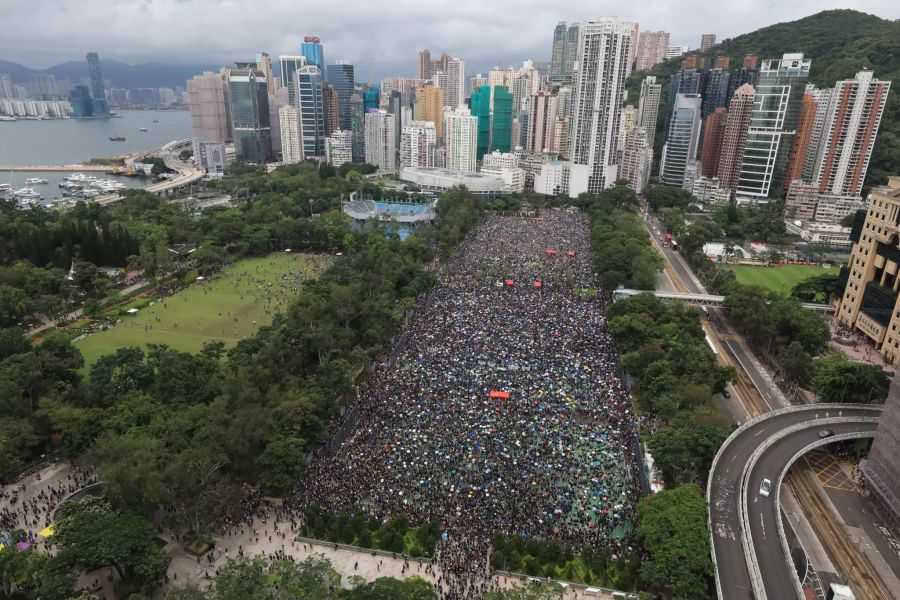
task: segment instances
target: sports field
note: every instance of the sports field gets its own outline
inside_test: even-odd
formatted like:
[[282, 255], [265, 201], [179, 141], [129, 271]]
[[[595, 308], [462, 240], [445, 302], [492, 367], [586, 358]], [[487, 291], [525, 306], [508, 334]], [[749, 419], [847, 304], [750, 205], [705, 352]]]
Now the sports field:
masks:
[[724, 267], [734, 271], [738, 282], [744, 284], [762, 286], [772, 291], [789, 295], [793, 286], [801, 281], [820, 274], [837, 272], [838, 267], [833, 267], [829, 269], [813, 265], [783, 265], [774, 267], [754, 266], [730, 266]]
[[193, 284], [178, 293], [156, 301], [134, 315], [122, 316], [120, 322], [106, 331], [95, 333], [75, 342], [84, 357], [86, 367], [91, 365], [100, 357], [122, 347], [163, 344], [180, 351], [197, 352], [207, 341], [223, 341], [227, 347], [256, 332], [258, 328], [271, 322], [276, 312], [283, 310], [297, 292], [303, 281], [316, 277], [327, 261], [326, 257], [300, 254], [278, 253], [264, 258], [244, 260], [229, 266], [216, 276]]

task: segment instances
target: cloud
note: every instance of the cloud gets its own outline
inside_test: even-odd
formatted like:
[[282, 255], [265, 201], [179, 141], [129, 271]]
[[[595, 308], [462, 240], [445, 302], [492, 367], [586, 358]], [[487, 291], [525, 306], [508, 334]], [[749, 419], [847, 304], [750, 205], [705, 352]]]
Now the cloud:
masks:
[[[769, 0], [750, 3], [743, 0], [721, 0], [712, 7], [708, 1], [686, 0], [676, 3], [666, 0], [651, 0], [624, 6], [618, 1], [553, 0], [391, 0], [387, 2], [368, 0], [301, 2], [294, 0], [69, 0], [0, 0], [0, 12], [3, 16], [3, 34], [0, 38], [0, 58], [42, 68], [66, 60], [80, 60], [87, 51], [96, 50], [104, 57], [132, 63], [151, 61], [224, 64], [250, 59], [256, 51], [266, 51], [273, 55], [296, 53], [304, 35], [319, 35], [325, 45], [326, 62], [344, 58], [359, 65], [358, 79], [365, 78], [374, 64], [378, 77], [394, 74], [416, 74], [418, 50], [427, 47], [438, 56], [443, 50], [467, 60], [468, 71], [483, 70], [496, 63], [517, 64], [524, 59], [549, 60], [552, 30], [558, 20], [581, 21], [603, 15], [617, 14], [622, 20], [639, 21], [642, 30], [670, 30], [672, 42], [697, 47], [701, 33], [715, 32], [721, 40], [779, 21], [796, 19], [829, 8], [842, 8], [836, 0], [797, 0], [786, 4]], [[900, 5], [892, 0], [856, 0], [851, 7], [891, 19], [900, 16]]]

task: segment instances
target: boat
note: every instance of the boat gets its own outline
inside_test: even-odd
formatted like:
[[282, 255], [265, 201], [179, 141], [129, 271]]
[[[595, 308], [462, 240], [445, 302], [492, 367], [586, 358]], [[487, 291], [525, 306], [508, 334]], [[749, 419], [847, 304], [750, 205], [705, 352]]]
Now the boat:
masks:
[[151, 122], [156, 123], [160, 122], [159, 121], [155, 119]]
[[146, 132], [149, 130], [145, 127], [140, 127], [139, 130], [141, 132]]
[[71, 181], [63, 181], [58, 184], [58, 187], [68, 191], [77, 190], [82, 188], [82, 186], [78, 184]]
[[70, 182], [79, 183], [89, 184], [89, 183], [97, 180], [96, 176], [90, 175], [86, 175], [82, 173], [76, 173], [66, 178], [66, 181]]
[[31, 187], [25, 187], [20, 189], [13, 192], [13, 194], [16, 198], [25, 199], [41, 199], [41, 194], [37, 192]]
[[35, 178], [28, 178], [24, 181], [26, 185], [47, 184], [48, 180], [47, 179]]
[[123, 142], [127, 140], [125, 136], [109, 136], [109, 141], [119, 142]]
[[12, 192], [12, 188], [11, 184], [5, 183], [0, 183], [0, 194]]

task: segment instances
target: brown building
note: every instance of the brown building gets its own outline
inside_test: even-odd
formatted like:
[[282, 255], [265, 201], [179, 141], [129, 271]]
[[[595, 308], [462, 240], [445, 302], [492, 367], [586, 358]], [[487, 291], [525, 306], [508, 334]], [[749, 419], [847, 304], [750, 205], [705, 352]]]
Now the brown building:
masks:
[[743, 61], [743, 69], [758, 69], [759, 61], [758, 56], [750, 54], [752, 55], [746, 55]]
[[334, 87], [328, 83], [324, 83], [322, 88], [323, 94], [324, 129], [326, 137], [331, 136], [332, 132], [339, 129], [339, 113], [338, 94]]
[[730, 69], [730, 62], [731, 60], [729, 56], [716, 56], [715, 61], [714, 68], [726, 70]]
[[815, 218], [815, 214], [819, 199], [819, 186], [816, 184], [805, 183], [800, 180], [794, 180], [788, 188], [785, 201], [784, 215], [786, 219], [795, 220], [811, 221]]
[[895, 527], [900, 519], [900, 461], [896, 460], [900, 452], [900, 380], [895, 378], [890, 388], [868, 457], [860, 463], [860, 468], [863, 473], [866, 489]]
[[718, 107], [713, 113], [708, 115], [705, 123], [701, 151], [702, 172], [704, 176], [711, 178], [716, 177], [718, 173], [719, 163], [722, 151], [722, 147], [727, 121], [727, 110], [723, 107]]
[[755, 91], [751, 85], [745, 83], [736, 90], [731, 100], [722, 141], [717, 173], [721, 187], [734, 190], [737, 185], [754, 101]]
[[682, 59], [681, 65], [681, 69], [690, 69], [697, 68], [698, 60], [698, 56], [695, 54], [691, 54]]
[[443, 93], [441, 89], [431, 85], [425, 85], [417, 92], [414, 108], [414, 116], [415, 120], [429, 121], [434, 123], [436, 132], [437, 139], [442, 139], [443, 107]]
[[797, 121], [796, 132], [789, 156], [787, 170], [785, 176], [783, 193], [787, 193], [792, 182], [802, 179], [818, 107], [811, 93], [807, 92], [804, 95], [800, 114]]

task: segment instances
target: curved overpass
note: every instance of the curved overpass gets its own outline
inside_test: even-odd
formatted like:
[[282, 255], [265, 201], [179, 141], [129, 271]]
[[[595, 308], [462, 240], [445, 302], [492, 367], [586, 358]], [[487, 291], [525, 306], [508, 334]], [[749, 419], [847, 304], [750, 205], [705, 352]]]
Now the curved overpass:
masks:
[[[713, 463], [708, 483], [709, 521], [718, 597], [723, 599], [784, 598], [798, 597], [801, 592], [787, 549], [779, 507], [779, 484], [792, 463], [810, 449], [842, 439], [873, 436], [881, 410], [881, 406], [821, 404], [785, 408], [770, 412], [746, 423], [733, 433], [720, 448]], [[768, 499], [758, 494], [763, 478], [772, 480], [772, 490]], [[826, 428], [835, 431], [835, 436], [819, 440], [817, 433]]]

